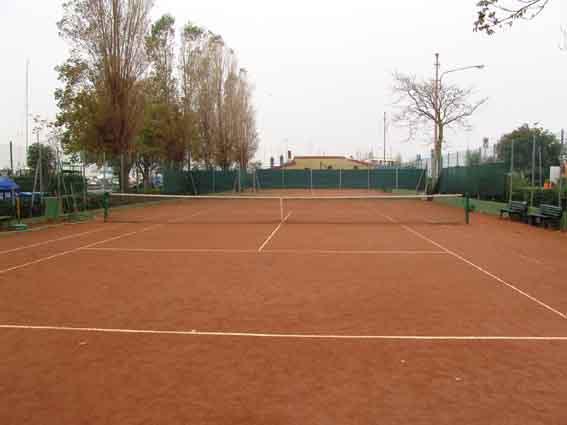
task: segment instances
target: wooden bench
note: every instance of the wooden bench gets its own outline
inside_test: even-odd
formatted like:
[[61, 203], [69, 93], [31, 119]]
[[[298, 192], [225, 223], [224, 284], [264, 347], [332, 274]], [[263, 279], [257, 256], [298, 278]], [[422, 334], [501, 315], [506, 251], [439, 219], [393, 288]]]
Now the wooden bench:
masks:
[[559, 227], [563, 213], [563, 209], [558, 206], [545, 204], [541, 204], [538, 212], [528, 214], [529, 220], [531, 224], [538, 224], [543, 223], [546, 228], [550, 224]]
[[500, 218], [502, 218], [504, 214], [508, 214], [509, 218], [516, 216], [523, 221], [527, 220], [528, 207], [528, 203], [526, 202], [515, 201], [511, 201], [509, 205], [505, 207], [500, 210]]

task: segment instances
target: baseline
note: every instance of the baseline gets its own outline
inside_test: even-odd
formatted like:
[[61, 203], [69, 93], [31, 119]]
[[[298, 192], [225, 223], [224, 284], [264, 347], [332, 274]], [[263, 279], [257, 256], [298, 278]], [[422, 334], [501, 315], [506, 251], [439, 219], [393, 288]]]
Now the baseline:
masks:
[[535, 342], [540, 341], [558, 341], [567, 342], [567, 336], [473, 336], [439, 336], [417, 335], [362, 335], [306, 334], [262, 333], [230, 332], [217, 332], [192, 330], [188, 331], [178, 330], [125, 329], [117, 328], [98, 328], [84, 327], [50, 326], [20, 325], [6, 324], [0, 326], [0, 330], [50, 331], [63, 332], [97, 333], [118, 334], [138, 334], [218, 337], [262, 338], [281, 339], [317, 339], [340, 340], [382, 340], [405, 341], [500, 341], [516, 342], [521, 341]]
[[[278, 249], [264, 249], [261, 253], [269, 254], [288, 254], [307, 255], [311, 254], [338, 255], [440, 255], [440, 256], [449, 254], [443, 251], [414, 251], [392, 250], [326, 250]], [[91, 248], [81, 248], [82, 251], [107, 252], [128, 253], [128, 252], [137, 253], [217, 253], [228, 254], [256, 254], [260, 253], [258, 250], [242, 249], [224, 249], [220, 248], [216, 249], [198, 248], [174, 248], [168, 249], [154, 248], [115, 248], [93, 247]]]

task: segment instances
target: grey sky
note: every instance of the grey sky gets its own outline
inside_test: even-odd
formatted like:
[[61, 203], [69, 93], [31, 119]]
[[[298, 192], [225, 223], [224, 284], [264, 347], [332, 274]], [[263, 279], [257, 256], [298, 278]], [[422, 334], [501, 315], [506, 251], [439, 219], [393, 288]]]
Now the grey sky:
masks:
[[[562, 106], [565, 102], [564, 78], [567, 68], [567, 53], [559, 50], [561, 24], [567, 24], [565, 2], [554, 0], [536, 21], [522, 24], [491, 37], [472, 32], [476, 0], [309, 1], [289, 0], [285, 2], [249, 0], [242, 2], [223, 0], [155, 0], [154, 17], [167, 12], [175, 16], [179, 27], [188, 19], [219, 33], [238, 54], [241, 66], [247, 68], [256, 88], [255, 95], [261, 143], [257, 158], [266, 163], [270, 155], [282, 155], [287, 147], [297, 154], [353, 154], [382, 149], [382, 114], [392, 112], [391, 73], [395, 70], [426, 76], [433, 75], [434, 52], [440, 52], [443, 69], [482, 63], [488, 65], [484, 71], [470, 71], [447, 75], [447, 80], [464, 85], [475, 85], [480, 96], [489, 96], [489, 101], [472, 120], [473, 130], [447, 134], [450, 150], [478, 147], [485, 136], [493, 142], [504, 133], [525, 122], [537, 121], [554, 132], [567, 125]], [[56, 111], [52, 93], [58, 84], [54, 67], [66, 58], [66, 45], [58, 38], [56, 24], [61, 15], [61, 0], [20, 0], [3, 2], [0, 28], [2, 67], [0, 71], [0, 167], [8, 164], [6, 144], [12, 139], [18, 146], [16, 161], [22, 161], [24, 134], [25, 61], [31, 59], [31, 112], [53, 119]], [[390, 128], [388, 154], [401, 153], [404, 159], [412, 159], [417, 153], [426, 154], [430, 148], [423, 140], [401, 143], [407, 133], [402, 129]]]

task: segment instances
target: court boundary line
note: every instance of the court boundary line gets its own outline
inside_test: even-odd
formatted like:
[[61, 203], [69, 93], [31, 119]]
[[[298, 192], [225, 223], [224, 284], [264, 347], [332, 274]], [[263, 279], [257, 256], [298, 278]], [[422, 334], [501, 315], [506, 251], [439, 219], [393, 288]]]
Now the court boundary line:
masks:
[[85, 232], [69, 235], [62, 237], [36, 243], [16, 248], [0, 251], [0, 255], [7, 254], [15, 252], [24, 251], [22, 250], [34, 248], [45, 245], [75, 238], [107, 230], [103, 227], [101, 228]]
[[392, 217], [378, 212], [381, 215], [393, 223], [400, 224], [402, 228], [412, 234], [444, 251], [448, 254], [470, 266], [489, 277], [535, 303], [565, 320], [567, 320], [567, 314], [562, 312], [514, 285], [497, 276], [485, 269], [444, 246], [405, 224], [400, 223]]
[[401, 225], [404, 229], [418, 237], [430, 243], [438, 248], [443, 250], [448, 254], [472, 267], [478, 271], [502, 284], [535, 303], [564, 319], [567, 320], [567, 314], [564, 313], [546, 303], [525, 291], [497, 276], [485, 269], [446, 247], [406, 225]]
[[244, 253], [257, 254], [259, 250], [253, 249], [225, 249], [221, 248], [217, 249], [213, 248], [209, 249], [205, 248], [189, 248], [185, 249], [181, 248], [177, 249], [173, 248], [169, 249], [135, 248], [98, 248], [84, 248], [83, 251], [106, 252], [133, 253], [236, 253], [234, 254]]
[[149, 226], [139, 230], [130, 232], [120, 235], [105, 239], [101, 241], [96, 242], [79, 247], [68, 250], [55, 254], [35, 260], [0, 270], [0, 275], [27, 267], [47, 261], [67, 255], [80, 251], [86, 248], [90, 248], [105, 243], [111, 242], [119, 239], [150, 230], [156, 227], [163, 226], [160, 224]]
[[[264, 249], [261, 253], [270, 254], [303, 254], [307, 255], [311, 254], [322, 255], [449, 255], [446, 251], [414, 251], [392, 250], [327, 250], [279, 249]], [[242, 254], [240, 253], [259, 254], [259, 250], [253, 249], [207, 248], [146, 248], [130, 248], [110, 247], [106, 248], [102, 247], [94, 247], [92, 248], [83, 248], [84, 251], [105, 252], [132, 253], [210, 253]]]
[[439, 341], [443, 342], [460, 341], [468, 342], [481, 341], [492, 341], [515, 342], [521, 341], [532, 342], [542, 341], [547, 342], [567, 342], [567, 336], [478, 336], [472, 335], [468, 336], [432, 335], [368, 335], [312, 334], [249, 332], [222, 332], [190, 330], [162, 330], [140, 329], [110, 328], [54, 326], [4, 324], [0, 326], [0, 330], [46, 331], [61, 332], [95, 333], [112, 334], [132, 334], [190, 336], [209, 337], [267, 338], [272, 339], [290, 339], [303, 340], [307, 339], [322, 340], [374, 340], [397, 341]]
[[274, 230], [268, 237], [260, 247], [259, 247], [257, 251], [258, 253], [262, 253], [264, 249], [272, 239], [283, 226], [287, 221], [292, 214], [294, 212], [290, 211], [287, 215], [278, 225]]
[[311, 249], [306, 250], [298, 249], [270, 249], [262, 251], [265, 253], [284, 254], [308, 254], [341, 255], [449, 255], [443, 251], [422, 251], [418, 250], [414, 251], [408, 250], [333, 250]]

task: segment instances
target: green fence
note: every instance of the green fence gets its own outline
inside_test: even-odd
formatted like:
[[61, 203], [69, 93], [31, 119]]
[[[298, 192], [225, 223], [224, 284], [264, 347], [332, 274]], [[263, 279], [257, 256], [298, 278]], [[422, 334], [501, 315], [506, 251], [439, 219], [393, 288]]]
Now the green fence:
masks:
[[467, 193], [471, 196], [483, 199], [493, 199], [502, 200], [506, 199], [508, 178], [504, 163], [488, 163], [474, 166], [450, 167], [442, 170], [439, 183], [440, 193], [459, 193], [463, 194]]
[[385, 169], [361, 170], [288, 170], [280, 169], [258, 170], [254, 173], [243, 173], [239, 176], [239, 171], [204, 171], [200, 170], [188, 172], [174, 169], [166, 169], [164, 173], [164, 193], [174, 193], [204, 194], [234, 191], [240, 186], [245, 189], [256, 187], [260, 189], [363, 189], [391, 191], [396, 189], [424, 191], [426, 182], [425, 170], [405, 168], [383, 168]]

